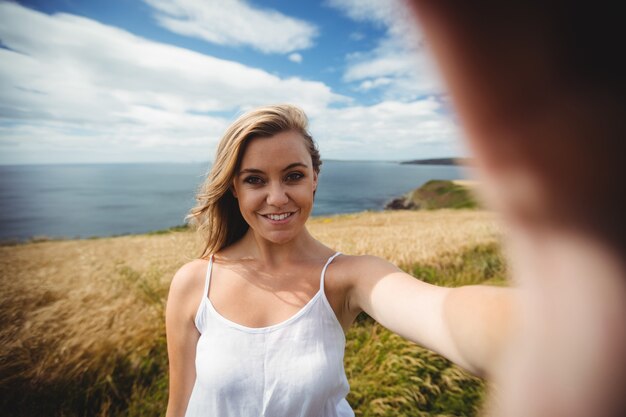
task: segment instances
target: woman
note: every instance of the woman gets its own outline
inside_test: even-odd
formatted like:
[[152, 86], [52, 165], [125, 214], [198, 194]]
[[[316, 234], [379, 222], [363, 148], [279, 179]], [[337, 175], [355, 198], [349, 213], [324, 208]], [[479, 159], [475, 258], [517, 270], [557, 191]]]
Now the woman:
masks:
[[340, 255], [311, 236], [304, 225], [312, 210], [321, 162], [319, 154], [307, 130], [307, 119], [302, 111], [289, 104], [257, 109], [242, 116], [229, 128], [219, 144], [215, 163], [198, 197], [199, 204], [190, 214], [204, 235], [206, 244], [202, 257], [183, 266], [172, 280], [166, 315], [168, 350], [170, 361], [170, 392], [167, 416], [354, 416], [345, 398], [349, 389], [343, 366], [344, 333], [363, 310], [390, 330], [439, 353], [476, 374], [485, 375], [497, 364], [507, 338], [513, 294], [508, 289], [477, 286], [452, 289], [434, 286], [415, 279], [384, 260], [376, 257]]

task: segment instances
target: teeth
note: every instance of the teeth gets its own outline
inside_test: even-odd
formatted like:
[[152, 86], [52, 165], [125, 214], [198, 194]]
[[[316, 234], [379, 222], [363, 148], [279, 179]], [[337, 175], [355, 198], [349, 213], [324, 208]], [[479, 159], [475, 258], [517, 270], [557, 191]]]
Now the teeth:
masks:
[[293, 213], [285, 213], [277, 215], [273, 214], [269, 214], [265, 216], [269, 218], [270, 219], [276, 221], [282, 220], [290, 216]]

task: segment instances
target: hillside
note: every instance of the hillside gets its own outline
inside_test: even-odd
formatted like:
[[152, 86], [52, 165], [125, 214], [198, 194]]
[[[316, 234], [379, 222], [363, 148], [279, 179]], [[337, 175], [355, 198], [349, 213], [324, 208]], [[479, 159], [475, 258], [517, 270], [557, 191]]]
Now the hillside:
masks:
[[390, 201], [386, 204], [385, 208], [393, 210], [429, 210], [446, 208], [449, 209], [471, 209], [479, 207], [475, 190], [476, 184], [471, 181], [463, 181], [431, 180], [416, 189]]

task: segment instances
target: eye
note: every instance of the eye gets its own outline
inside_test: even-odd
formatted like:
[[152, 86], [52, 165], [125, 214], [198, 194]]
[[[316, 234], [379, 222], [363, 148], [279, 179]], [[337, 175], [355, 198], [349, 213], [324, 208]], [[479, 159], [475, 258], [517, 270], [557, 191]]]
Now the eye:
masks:
[[248, 184], [255, 185], [260, 185], [264, 182], [262, 178], [258, 176], [248, 176], [243, 179], [243, 182]]
[[299, 180], [303, 178], [304, 176], [304, 174], [300, 172], [291, 172], [293, 173], [289, 173], [286, 177], [286, 181], [290, 182], [294, 182]]

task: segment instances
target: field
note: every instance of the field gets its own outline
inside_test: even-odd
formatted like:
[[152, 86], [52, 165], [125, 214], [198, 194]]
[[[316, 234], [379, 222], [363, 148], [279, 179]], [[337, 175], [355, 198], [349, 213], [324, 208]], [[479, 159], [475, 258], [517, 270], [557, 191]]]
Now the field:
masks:
[[[200, 245], [194, 233], [182, 228], [148, 234], [84, 240], [44, 241], [12, 246], [0, 246], [0, 282], [3, 294], [0, 303], [0, 415], [67, 417], [90, 416], [158, 416], [164, 414], [167, 395], [167, 364], [163, 314], [169, 283], [176, 269], [199, 254]], [[505, 283], [505, 267], [499, 248], [499, 228], [493, 213], [474, 210], [436, 210], [422, 211], [371, 212], [310, 219], [310, 232], [328, 245], [347, 254], [372, 254], [385, 258], [421, 279], [442, 285], [452, 286], [485, 282], [497, 285]], [[352, 389], [348, 399], [358, 416], [472, 416], [478, 413], [484, 392], [484, 384], [440, 357], [392, 334], [365, 316], [348, 332], [345, 365]]]

